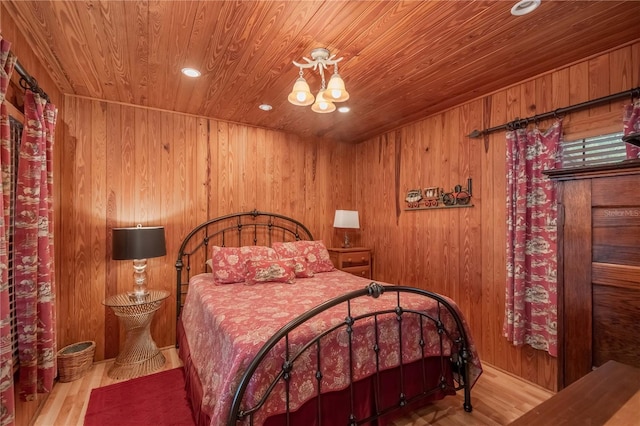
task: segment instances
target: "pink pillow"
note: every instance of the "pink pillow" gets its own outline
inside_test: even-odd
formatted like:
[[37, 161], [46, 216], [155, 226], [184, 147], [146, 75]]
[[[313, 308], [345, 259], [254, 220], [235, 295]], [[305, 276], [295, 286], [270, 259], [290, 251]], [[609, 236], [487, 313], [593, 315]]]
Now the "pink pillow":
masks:
[[335, 269], [325, 245], [322, 241], [297, 241], [293, 242], [275, 242], [272, 246], [280, 258], [293, 258], [299, 256], [304, 256], [308, 263], [311, 270], [316, 273], [332, 271]]
[[314, 275], [313, 271], [311, 270], [307, 261], [304, 256], [297, 256], [293, 258], [283, 259], [281, 260], [288, 260], [292, 261], [294, 265], [294, 269], [296, 278], [304, 278], [313, 277]]
[[245, 280], [245, 285], [254, 285], [258, 283], [272, 282], [293, 283], [295, 278], [294, 261], [291, 259], [280, 259], [276, 260], [247, 260], [247, 270]]
[[243, 282], [246, 274], [246, 261], [254, 259], [258, 260], [267, 259], [277, 259], [277, 255], [273, 248], [262, 246], [224, 247], [216, 246], [212, 246], [212, 271], [216, 283], [225, 284]]

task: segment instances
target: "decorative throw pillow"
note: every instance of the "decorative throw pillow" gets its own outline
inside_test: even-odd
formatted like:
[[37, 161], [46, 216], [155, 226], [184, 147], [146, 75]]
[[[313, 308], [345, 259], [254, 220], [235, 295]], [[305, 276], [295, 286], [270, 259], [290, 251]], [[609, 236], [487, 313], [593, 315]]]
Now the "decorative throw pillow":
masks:
[[247, 270], [245, 278], [245, 285], [253, 285], [259, 283], [272, 282], [293, 283], [295, 278], [294, 261], [291, 259], [279, 259], [277, 260], [248, 260], [246, 264], [247, 266]]
[[304, 256], [297, 256], [293, 258], [283, 259], [281, 260], [289, 260], [293, 262], [295, 274], [296, 278], [304, 278], [313, 277], [314, 275], [313, 271], [311, 270], [307, 261]]
[[246, 273], [246, 261], [254, 259], [258, 260], [267, 259], [277, 259], [277, 255], [273, 248], [262, 246], [224, 247], [216, 246], [212, 246], [212, 271], [216, 283], [221, 284], [239, 283], [244, 281]]
[[335, 269], [329, 255], [326, 247], [322, 241], [297, 241], [293, 242], [277, 242], [273, 243], [273, 247], [280, 258], [293, 258], [299, 256], [304, 256], [308, 263], [310, 268], [314, 273], [327, 272]]

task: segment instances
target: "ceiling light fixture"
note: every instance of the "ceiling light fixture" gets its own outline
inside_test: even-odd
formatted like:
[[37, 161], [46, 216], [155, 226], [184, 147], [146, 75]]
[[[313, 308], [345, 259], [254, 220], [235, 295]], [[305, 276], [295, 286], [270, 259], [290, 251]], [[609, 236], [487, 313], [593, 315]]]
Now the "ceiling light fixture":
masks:
[[185, 75], [193, 78], [201, 76], [201, 72], [198, 70], [193, 68], [185, 67], [186, 68], [182, 68], [181, 72]]
[[[349, 99], [349, 94], [346, 90], [344, 82], [338, 72], [338, 68], [337, 63], [343, 59], [342, 57], [335, 59], [335, 55], [330, 55], [329, 49], [321, 48], [317, 48], [311, 51], [311, 59], [304, 57], [302, 58], [308, 63], [304, 64], [293, 61], [293, 64], [300, 68], [299, 77], [294, 84], [292, 91], [288, 97], [289, 102], [298, 106], [307, 106], [313, 104], [311, 109], [315, 112], [320, 113], [328, 113], [337, 110], [333, 102], [342, 102]], [[312, 68], [318, 71], [321, 77], [321, 87], [315, 98], [311, 92], [310, 88], [303, 75], [303, 69]], [[323, 71], [334, 65], [334, 71], [327, 85]]]
[[350, 108], [346, 106], [343, 106], [338, 108], [338, 111], [342, 113], [346, 113], [350, 111]]
[[273, 107], [271, 105], [267, 104], [262, 104], [258, 106], [260, 107], [259, 108], [264, 111], [268, 111], [272, 110]]
[[519, 0], [511, 9], [511, 14], [515, 16], [521, 16], [532, 12], [540, 6], [542, 0]]

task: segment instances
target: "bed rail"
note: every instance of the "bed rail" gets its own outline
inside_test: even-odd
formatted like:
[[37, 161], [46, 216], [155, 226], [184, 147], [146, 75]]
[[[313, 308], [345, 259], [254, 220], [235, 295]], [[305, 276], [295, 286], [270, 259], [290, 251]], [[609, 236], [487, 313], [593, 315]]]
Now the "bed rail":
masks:
[[[412, 287], [383, 285], [373, 282], [365, 288], [348, 293], [330, 300], [301, 315], [283, 327], [267, 341], [247, 368], [238, 385], [229, 414], [227, 425], [254, 424], [254, 416], [261, 408], [279, 383], [284, 383], [285, 393], [286, 424], [290, 424], [289, 383], [296, 368], [296, 362], [309, 351], [313, 351], [317, 361], [315, 376], [316, 397], [321, 398], [321, 366], [320, 351], [321, 339], [329, 333], [344, 330], [348, 334], [349, 355], [348, 364], [350, 379], [348, 387], [351, 400], [351, 413], [347, 424], [353, 426], [367, 423], [372, 421], [440, 391], [464, 391], [464, 411], [472, 412], [469, 376], [470, 346], [463, 322], [455, 307], [439, 294]], [[387, 406], [381, 406], [379, 395], [375, 395], [375, 414], [358, 419], [354, 405], [354, 358], [352, 350], [353, 331], [356, 324], [362, 321], [370, 321], [375, 329], [375, 343], [371, 350], [376, 362], [376, 370], [373, 376], [379, 392], [380, 382], [378, 320], [381, 316], [394, 314], [398, 324], [398, 359], [403, 360], [403, 339], [418, 339], [422, 354], [422, 386], [420, 392], [408, 396], [403, 376], [403, 363], [399, 363], [399, 392], [394, 403]], [[253, 375], [276, 344], [284, 346], [284, 359], [280, 372], [275, 376], [265, 392], [253, 406], [246, 406], [243, 399]], [[343, 304], [346, 310], [344, 320], [320, 332], [313, 338], [295, 349], [291, 347], [290, 336], [301, 325], [323, 312]], [[429, 323], [437, 330], [440, 346], [439, 362], [441, 374], [435, 386], [427, 386], [425, 361], [424, 334]], [[384, 292], [396, 294], [395, 307], [391, 302], [387, 309], [352, 317], [352, 300], [368, 297], [379, 298]], [[401, 294], [412, 293], [437, 301], [436, 313], [402, 307]], [[402, 322], [412, 315], [420, 324], [420, 336], [403, 335]], [[448, 354], [443, 349], [445, 339], [452, 346]], [[455, 329], [445, 328], [445, 322], [451, 323], [450, 318], [455, 322]], [[317, 409], [318, 424], [322, 424], [322, 410]], [[445, 378], [444, 371], [452, 371], [453, 380]]]
[[274, 242], [281, 242], [301, 240], [313, 240], [312, 234], [301, 222], [283, 215], [254, 210], [247, 212], [236, 213], [211, 219], [197, 226], [185, 237], [180, 247], [176, 262], [177, 284], [176, 301], [176, 312], [178, 319], [180, 314], [188, 288], [189, 280], [193, 274], [201, 273], [206, 271], [206, 261], [210, 256], [209, 246], [232, 246], [261, 245], [270, 246]]

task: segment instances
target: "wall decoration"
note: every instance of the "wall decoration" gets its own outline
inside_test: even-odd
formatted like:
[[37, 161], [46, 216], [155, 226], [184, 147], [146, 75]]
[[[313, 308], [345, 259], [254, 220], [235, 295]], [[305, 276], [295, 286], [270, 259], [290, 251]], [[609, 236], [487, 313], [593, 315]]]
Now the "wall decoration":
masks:
[[443, 188], [439, 187], [428, 187], [408, 190], [405, 200], [407, 207], [405, 210], [418, 210], [439, 208], [472, 207], [471, 201], [472, 193], [472, 181], [470, 177], [467, 180], [467, 187], [463, 188], [460, 184], [456, 185], [450, 192], [445, 192]]

